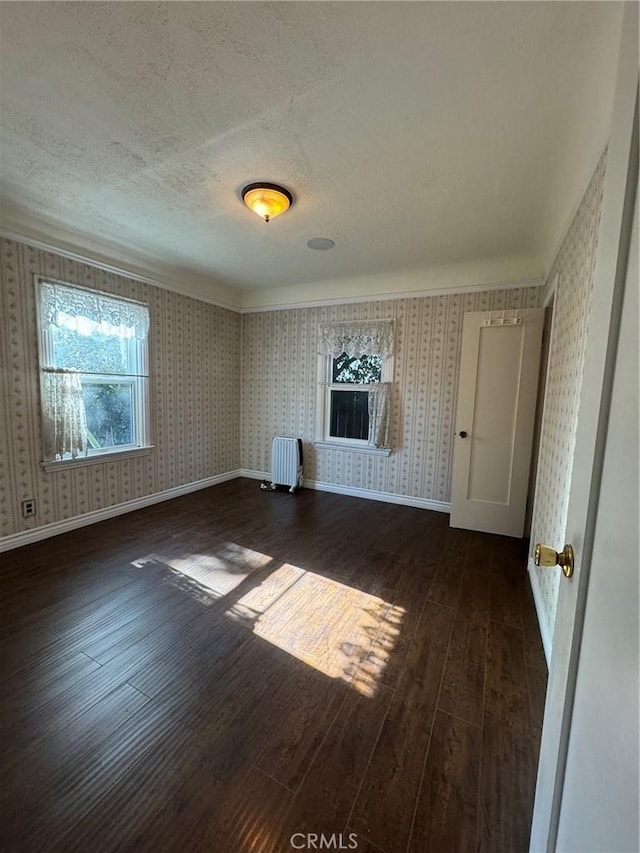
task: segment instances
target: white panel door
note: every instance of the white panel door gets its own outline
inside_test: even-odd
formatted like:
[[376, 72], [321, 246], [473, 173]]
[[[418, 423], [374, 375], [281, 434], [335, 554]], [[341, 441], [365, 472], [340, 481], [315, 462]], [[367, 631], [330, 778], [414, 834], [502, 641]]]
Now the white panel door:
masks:
[[[637, 369], [637, 342], [629, 344], [638, 327], [627, 317], [621, 325], [624, 309], [638, 312], [625, 288], [631, 238], [639, 223], [632, 224], [638, 177], [638, 3], [625, 3], [616, 86], [609, 139], [582, 387], [579, 403], [565, 536], [551, 546], [574, 545], [575, 567], [573, 578], [560, 582], [542, 734], [530, 848], [535, 853], [638, 850], [638, 682], [637, 539], [638, 453], [636, 425], [610, 420], [625, 417], [620, 406], [637, 404], [637, 384], [631, 399], [623, 403], [629, 384], [638, 379], [628, 374]], [[621, 492], [616, 501], [635, 492], [634, 500], [616, 517], [616, 504], [605, 506], [616, 487]], [[637, 287], [637, 238], [630, 257], [635, 260], [627, 287]]]
[[515, 311], [466, 313], [464, 318], [453, 465], [450, 526], [519, 537], [523, 536], [530, 467], [544, 312], [542, 308]]
[[600, 494], [595, 525], [590, 577], [559, 823], [557, 848], [564, 850], [596, 851], [609, 850], [637, 852], [640, 848], [638, 819], [639, 787], [639, 696], [638, 627], [639, 623], [638, 584], [639, 547], [638, 536], [639, 405], [638, 238], [636, 207], [617, 353]]

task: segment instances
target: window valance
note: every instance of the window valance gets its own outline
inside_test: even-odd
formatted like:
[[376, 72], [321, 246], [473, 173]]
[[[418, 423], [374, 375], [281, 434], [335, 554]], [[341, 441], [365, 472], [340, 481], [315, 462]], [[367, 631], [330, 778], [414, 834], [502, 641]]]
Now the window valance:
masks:
[[146, 339], [149, 327], [149, 314], [147, 306], [136, 302], [111, 297], [102, 293], [85, 290], [52, 282], [42, 281], [40, 292], [41, 320], [44, 326], [55, 326], [69, 328], [84, 336], [99, 333], [125, 338]]
[[381, 320], [379, 321], [360, 321], [344, 323], [335, 323], [321, 324], [319, 330], [319, 354], [331, 356], [335, 358], [344, 352], [351, 357], [377, 354], [383, 356], [392, 356], [394, 351], [394, 320]]

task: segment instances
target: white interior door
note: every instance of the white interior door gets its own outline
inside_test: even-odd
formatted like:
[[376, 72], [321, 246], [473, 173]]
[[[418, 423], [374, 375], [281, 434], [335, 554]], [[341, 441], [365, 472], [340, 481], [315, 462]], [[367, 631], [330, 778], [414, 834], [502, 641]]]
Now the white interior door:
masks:
[[[628, 798], [637, 795], [637, 765], [631, 751], [637, 749], [638, 693], [631, 698], [627, 689], [637, 689], [637, 590], [633, 595], [633, 582], [637, 583], [637, 548], [632, 545], [637, 533], [637, 515], [629, 505], [618, 519], [602, 512], [612, 477], [619, 476], [621, 488], [637, 492], [637, 445], [627, 454], [628, 442], [637, 441], [632, 429], [616, 438], [617, 424], [612, 427], [611, 406], [617, 370], [630, 370], [634, 353], [618, 349], [638, 171], [637, 99], [638, 95], [638, 6], [633, 2], [625, 5], [614, 106], [609, 141], [593, 293], [571, 479], [565, 542], [546, 543], [560, 550], [565, 543], [573, 544], [576, 568], [572, 580], [561, 580], [549, 673], [530, 847], [536, 853], [570, 850], [625, 850], [637, 828], [637, 801], [629, 807]], [[621, 731], [610, 729], [612, 707], [619, 703]], [[608, 646], [595, 657], [599, 631]], [[635, 599], [635, 619], [629, 608], [628, 597]], [[616, 802], [615, 791], [624, 791], [622, 800]], [[625, 655], [617, 654], [616, 647], [627, 650]], [[616, 749], [623, 758], [616, 761]]]
[[543, 308], [502, 312], [471, 312], [464, 315], [453, 465], [450, 526], [518, 537], [522, 537], [524, 528], [539, 372], [539, 363], [544, 314]]
[[639, 401], [638, 242], [637, 209], [622, 314], [598, 509], [596, 518], [589, 585], [559, 821], [557, 848], [563, 850], [597, 851], [608, 850], [636, 853], [640, 848], [638, 817], [639, 797], [639, 773], [638, 574], [639, 556], [638, 529]]

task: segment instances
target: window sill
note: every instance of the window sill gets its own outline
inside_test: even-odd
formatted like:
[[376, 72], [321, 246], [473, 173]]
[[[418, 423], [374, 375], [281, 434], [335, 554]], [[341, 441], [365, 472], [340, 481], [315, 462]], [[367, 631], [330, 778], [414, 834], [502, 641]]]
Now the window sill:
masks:
[[41, 462], [41, 466], [45, 472], [50, 472], [82, 467], [89, 465], [98, 464], [137, 457], [150, 455], [155, 446], [151, 446], [142, 447], [88, 456], [78, 457], [74, 459], [47, 461]]
[[344, 451], [368, 454], [386, 457], [390, 456], [391, 452], [391, 448], [378, 448], [365, 445], [348, 444], [344, 443], [324, 441], [315, 441], [314, 446], [319, 449], [339, 450]]

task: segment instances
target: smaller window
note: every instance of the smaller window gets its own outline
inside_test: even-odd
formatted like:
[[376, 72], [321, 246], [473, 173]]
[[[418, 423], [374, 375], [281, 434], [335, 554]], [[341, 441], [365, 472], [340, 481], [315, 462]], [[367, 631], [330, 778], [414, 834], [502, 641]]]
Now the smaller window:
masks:
[[351, 357], [344, 352], [339, 356], [331, 360], [331, 376], [329, 408], [329, 437], [361, 441], [368, 441], [369, 429], [369, 392], [360, 386], [374, 382], [380, 382], [382, 377], [382, 357], [376, 354]]
[[327, 356], [324, 361], [324, 368], [326, 379], [322, 405], [324, 413], [321, 439], [345, 444], [368, 445], [370, 428], [369, 415], [369, 391], [365, 388], [369, 384], [382, 382], [388, 370], [389, 359], [377, 354], [364, 354], [357, 356], [350, 356], [344, 352], [336, 357]]
[[39, 290], [41, 386], [45, 461], [66, 460], [134, 449], [148, 445], [147, 412], [148, 375], [147, 362], [148, 309], [145, 305], [95, 291], [48, 281], [41, 281]]

